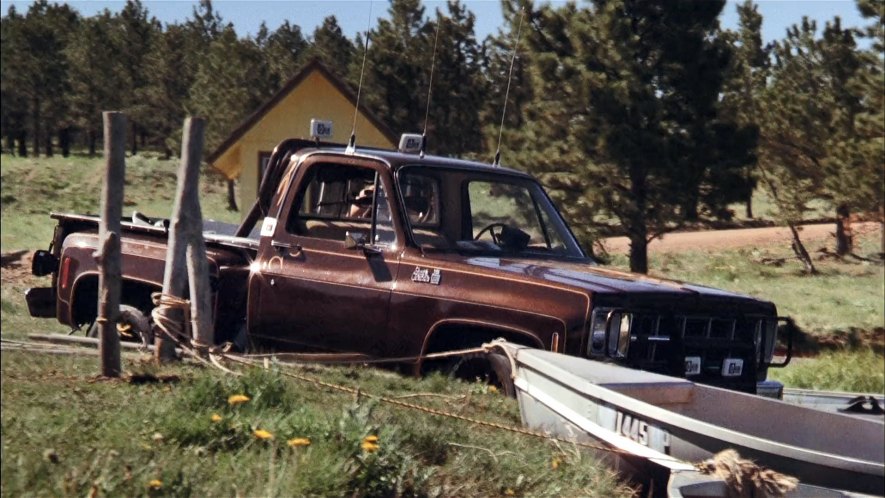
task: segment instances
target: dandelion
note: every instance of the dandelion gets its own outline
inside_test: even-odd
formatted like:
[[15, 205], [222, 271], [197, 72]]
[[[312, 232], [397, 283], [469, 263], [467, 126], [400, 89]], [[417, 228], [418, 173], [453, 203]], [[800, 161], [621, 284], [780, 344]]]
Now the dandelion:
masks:
[[228, 400], [229, 405], [234, 406], [248, 402], [251, 399], [247, 396], [242, 394], [237, 394], [235, 395], [231, 395]]
[[219, 414], [215, 413], [211, 415], [211, 421], [215, 423], [222, 421], [222, 417]]
[[299, 437], [293, 438], [287, 441], [288, 446], [293, 447], [309, 446], [311, 443], [310, 438]]
[[148, 486], [151, 490], [152, 489], [156, 490], [161, 488], [163, 484], [161, 480], [157, 479], [153, 479], [149, 481]]
[[372, 453], [380, 449], [379, 439], [377, 435], [369, 435], [364, 438], [361, 444], [362, 450], [369, 453]]
[[261, 429], [257, 429], [253, 431], [253, 433], [256, 438], [263, 440], [268, 440], [273, 439], [273, 434], [265, 430]]

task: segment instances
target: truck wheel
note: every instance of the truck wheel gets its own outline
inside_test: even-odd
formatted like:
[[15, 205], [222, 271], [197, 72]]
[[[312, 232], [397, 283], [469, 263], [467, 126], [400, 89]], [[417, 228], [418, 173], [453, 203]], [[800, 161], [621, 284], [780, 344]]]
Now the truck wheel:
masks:
[[[118, 328], [122, 340], [134, 342], [142, 342], [148, 344], [153, 344], [153, 334], [149, 319], [138, 309], [129, 305], [120, 305], [120, 320], [118, 324]], [[90, 325], [87, 331], [87, 337], [98, 338], [98, 324], [94, 321]]]
[[466, 380], [484, 379], [491, 385], [495, 386], [503, 394], [512, 398], [516, 397], [515, 388], [512, 377], [512, 369], [509, 359], [502, 353], [474, 353], [465, 355], [459, 359], [448, 369], [451, 375]]
[[512, 366], [507, 356], [500, 353], [489, 353], [487, 357], [491, 372], [495, 375], [493, 382], [505, 396], [512, 398], [516, 398], [516, 392], [514, 382], [512, 376]]

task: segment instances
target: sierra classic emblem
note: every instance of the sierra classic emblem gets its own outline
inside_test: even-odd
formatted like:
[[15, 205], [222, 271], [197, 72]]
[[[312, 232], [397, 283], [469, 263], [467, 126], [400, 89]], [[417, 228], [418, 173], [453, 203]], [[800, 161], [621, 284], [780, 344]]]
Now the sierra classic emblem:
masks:
[[440, 285], [441, 281], [441, 272], [438, 268], [433, 270], [426, 268], [416, 267], [412, 274], [411, 279], [413, 282], [422, 283], [428, 283], [434, 285]]

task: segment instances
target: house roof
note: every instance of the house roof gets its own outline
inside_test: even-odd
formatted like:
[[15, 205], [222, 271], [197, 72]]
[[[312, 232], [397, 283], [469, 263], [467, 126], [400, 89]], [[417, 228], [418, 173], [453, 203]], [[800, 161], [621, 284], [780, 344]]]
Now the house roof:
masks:
[[[207, 158], [207, 162], [212, 163], [218, 159], [231, 147], [235, 144], [256, 124], [271, 110], [313, 72], [317, 71], [324, 77], [346, 98], [355, 106], [357, 101], [356, 95], [348, 84], [335, 75], [318, 59], [314, 58], [309, 62], [297, 73], [284, 84], [282, 88], [243, 121], [237, 127]], [[359, 110], [375, 128], [392, 143], [397, 143], [397, 138], [392, 130], [362, 104], [360, 104]]]

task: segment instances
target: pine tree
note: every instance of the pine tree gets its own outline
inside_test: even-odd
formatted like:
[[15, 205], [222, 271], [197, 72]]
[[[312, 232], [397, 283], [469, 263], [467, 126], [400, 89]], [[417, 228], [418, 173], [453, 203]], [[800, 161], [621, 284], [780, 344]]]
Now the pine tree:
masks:
[[71, 92], [69, 100], [75, 125], [86, 134], [89, 156], [95, 156], [97, 149], [97, 144], [102, 136], [102, 111], [122, 109], [124, 104], [124, 93], [120, 89], [130, 88], [129, 74], [122, 65], [116, 62], [117, 48], [114, 41], [113, 20], [109, 11], [83, 20], [65, 52], [70, 69], [70, 78]]
[[123, 95], [123, 108], [130, 117], [130, 143], [132, 154], [137, 153], [139, 140], [143, 144], [149, 131], [145, 124], [155, 111], [138, 98], [149, 84], [150, 74], [146, 69], [147, 58], [156, 37], [161, 34], [161, 26], [155, 18], [151, 18], [140, 0], [127, 0], [126, 4], [119, 14], [113, 18], [114, 45], [118, 48], [113, 60], [127, 75], [128, 88], [117, 88]]
[[24, 18], [18, 14], [14, 6], [10, 6], [7, 15], [0, 20], [0, 87], [0, 98], [2, 102], [0, 109], [0, 126], [5, 143], [5, 149], [11, 153], [17, 153], [21, 156], [27, 156], [28, 110], [28, 97], [25, 91], [23, 78], [24, 72], [22, 68], [26, 63], [28, 55], [25, 51], [25, 43], [23, 31]]
[[648, 271], [647, 244], [653, 238], [692, 218], [700, 206], [717, 215], [730, 194], [721, 185], [741, 180], [740, 170], [751, 155], [742, 130], [718, 112], [718, 100], [730, 54], [727, 45], [719, 37], [717, 17], [725, 2], [680, 1], [656, 3], [635, 0], [597, 1], [584, 10], [571, 3], [557, 9], [548, 6], [526, 15], [531, 29], [527, 41], [534, 99], [525, 109], [528, 123], [516, 132], [529, 154], [520, 154], [521, 166], [538, 173], [564, 202], [566, 213], [586, 244], [594, 225], [605, 227], [617, 221], [631, 240], [630, 264], [633, 271]]
[[[262, 34], [261, 29], [256, 37], [255, 42], [263, 53], [268, 68], [269, 78], [266, 89], [268, 96], [276, 91], [299, 70], [305, 61], [310, 44], [302, 35], [300, 27], [290, 24], [287, 20], [282, 23], [279, 28], [272, 33]], [[262, 22], [262, 28], [266, 33], [266, 28]]]
[[370, 106], [397, 132], [420, 132], [423, 123], [425, 98], [430, 69], [430, 54], [432, 50], [432, 30], [424, 16], [424, 9], [419, 0], [392, 0], [389, 9], [389, 19], [380, 19], [376, 28], [371, 31], [367, 65], [365, 71], [363, 94]]
[[311, 44], [308, 50], [308, 57], [320, 59], [332, 73], [346, 81], [350, 80], [354, 85], [358, 84], [358, 73], [355, 79], [350, 77], [352, 68], [358, 58], [361, 62], [361, 57], [357, 57], [357, 53], [362, 53], [364, 44], [351, 42], [343, 33], [335, 16], [329, 16], [324, 19], [322, 24], [314, 30]]

